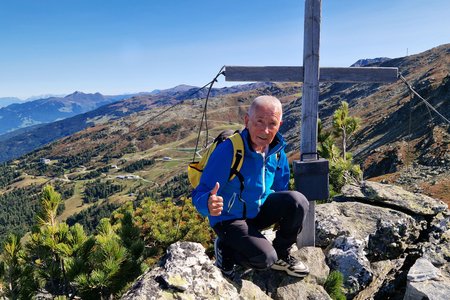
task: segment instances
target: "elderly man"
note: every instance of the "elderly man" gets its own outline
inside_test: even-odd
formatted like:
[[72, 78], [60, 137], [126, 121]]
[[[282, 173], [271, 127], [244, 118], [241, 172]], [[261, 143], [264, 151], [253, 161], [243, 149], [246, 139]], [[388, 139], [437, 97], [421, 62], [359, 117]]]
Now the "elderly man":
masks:
[[[223, 274], [228, 277], [234, 277], [235, 264], [260, 270], [270, 268], [287, 272], [290, 276], [303, 277], [309, 273], [308, 266], [289, 255], [289, 251], [302, 227], [309, 205], [306, 199], [300, 192], [288, 191], [290, 174], [288, 161], [284, 150], [286, 143], [278, 131], [282, 123], [282, 105], [275, 96], [260, 96], [253, 101], [245, 117], [245, 128], [240, 134], [244, 144], [244, 155], [243, 164], [240, 170], [243, 180], [243, 190], [238, 175], [229, 181], [230, 168], [233, 156], [233, 145], [229, 139], [218, 145], [212, 154], [204, 170], [199, 184], [192, 194], [192, 199], [195, 206], [202, 215], [208, 216], [211, 226], [218, 236], [215, 243], [216, 266], [220, 268]], [[280, 224], [275, 238], [271, 244], [259, 231], [276, 223]]]

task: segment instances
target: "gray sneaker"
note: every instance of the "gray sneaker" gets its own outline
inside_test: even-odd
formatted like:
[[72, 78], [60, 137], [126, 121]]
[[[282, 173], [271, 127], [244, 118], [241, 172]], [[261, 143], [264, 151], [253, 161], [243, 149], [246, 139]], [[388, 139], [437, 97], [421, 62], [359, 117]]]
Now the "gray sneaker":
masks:
[[309, 268], [302, 262], [290, 255], [287, 256], [289, 257], [282, 259], [278, 259], [271, 267], [272, 269], [281, 271], [285, 271], [287, 274], [292, 276], [301, 278], [307, 276], [309, 273]]

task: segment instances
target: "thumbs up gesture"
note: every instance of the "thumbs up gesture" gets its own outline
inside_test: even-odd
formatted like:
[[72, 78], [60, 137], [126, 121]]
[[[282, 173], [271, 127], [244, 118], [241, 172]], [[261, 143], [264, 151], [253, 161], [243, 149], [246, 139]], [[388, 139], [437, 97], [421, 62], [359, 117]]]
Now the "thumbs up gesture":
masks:
[[223, 209], [223, 199], [221, 196], [217, 196], [217, 193], [219, 189], [220, 185], [217, 181], [215, 187], [211, 190], [210, 195], [208, 199], [208, 209], [211, 216], [220, 216]]

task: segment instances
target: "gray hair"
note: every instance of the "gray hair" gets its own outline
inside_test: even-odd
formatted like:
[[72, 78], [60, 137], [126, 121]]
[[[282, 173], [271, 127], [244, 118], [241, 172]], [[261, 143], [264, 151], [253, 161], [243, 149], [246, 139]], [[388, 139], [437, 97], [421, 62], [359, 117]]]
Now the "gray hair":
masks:
[[264, 106], [269, 106], [280, 112], [280, 122], [282, 119], [282, 105], [279, 99], [273, 96], [263, 95], [265, 96], [259, 96], [253, 100], [253, 101], [250, 106], [248, 111], [248, 115], [251, 116], [254, 112], [257, 107]]

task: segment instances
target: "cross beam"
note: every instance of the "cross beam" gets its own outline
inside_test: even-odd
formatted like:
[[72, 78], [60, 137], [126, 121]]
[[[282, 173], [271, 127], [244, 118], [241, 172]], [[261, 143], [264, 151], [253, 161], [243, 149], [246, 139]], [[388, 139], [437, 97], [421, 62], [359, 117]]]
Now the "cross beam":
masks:
[[[267, 66], [263, 67], [243, 66], [225, 66], [225, 73], [226, 81], [249, 81], [278, 82], [304, 82], [304, 72], [303, 67], [289, 66]], [[398, 78], [398, 68], [392, 67], [351, 67], [347, 68], [333, 67], [321, 67], [319, 74], [319, 81], [357, 83], [368, 83], [366, 82], [380, 83], [395, 82]]]

